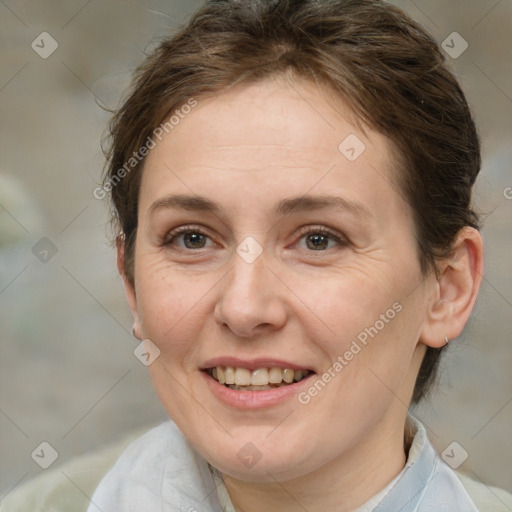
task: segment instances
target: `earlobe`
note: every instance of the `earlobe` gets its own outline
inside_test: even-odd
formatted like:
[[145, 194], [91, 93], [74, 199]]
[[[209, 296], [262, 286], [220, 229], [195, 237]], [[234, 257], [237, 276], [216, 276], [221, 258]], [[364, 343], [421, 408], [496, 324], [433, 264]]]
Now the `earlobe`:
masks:
[[140, 340], [143, 338], [141, 331], [141, 326], [138, 311], [136, 292], [134, 287], [126, 274], [125, 267], [125, 246], [124, 237], [119, 235], [116, 240], [117, 258], [117, 265], [118, 271], [123, 280], [123, 283], [128, 304], [132, 313], [134, 323], [132, 329], [132, 333], [134, 337]]
[[427, 320], [422, 330], [420, 341], [429, 347], [440, 348], [460, 335], [472, 312], [481, 283], [483, 271], [483, 243], [480, 233], [472, 227], [467, 226], [460, 230], [456, 237], [449, 257], [439, 262], [438, 268], [439, 270], [435, 293], [428, 307]]

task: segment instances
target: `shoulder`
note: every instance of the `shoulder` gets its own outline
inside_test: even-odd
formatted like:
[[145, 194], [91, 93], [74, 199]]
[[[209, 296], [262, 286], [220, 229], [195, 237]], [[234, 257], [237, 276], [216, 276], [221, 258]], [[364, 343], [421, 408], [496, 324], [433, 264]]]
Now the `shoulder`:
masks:
[[472, 478], [465, 474], [456, 472], [456, 475], [475, 504], [480, 512], [508, 512], [512, 510], [512, 494], [498, 488], [490, 486], [472, 479]]
[[99, 483], [127, 448], [161, 427], [147, 431], [150, 426], [144, 429], [135, 431], [125, 436], [119, 441], [92, 453], [77, 457], [59, 467], [46, 470], [35, 478], [9, 492], [0, 503], [0, 512], [55, 512], [86, 511], [90, 503], [89, 499], [93, 494]]

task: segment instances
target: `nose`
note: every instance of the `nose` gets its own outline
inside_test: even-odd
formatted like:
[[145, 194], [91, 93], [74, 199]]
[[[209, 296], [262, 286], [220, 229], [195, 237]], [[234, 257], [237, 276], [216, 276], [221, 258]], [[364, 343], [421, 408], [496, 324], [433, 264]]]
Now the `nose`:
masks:
[[284, 294], [286, 289], [271, 270], [265, 264], [266, 259], [263, 254], [254, 262], [248, 263], [235, 253], [233, 257], [233, 267], [222, 282], [219, 299], [214, 309], [214, 317], [218, 324], [228, 328], [237, 336], [243, 338], [250, 338], [280, 329], [286, 322], [287, 312]]

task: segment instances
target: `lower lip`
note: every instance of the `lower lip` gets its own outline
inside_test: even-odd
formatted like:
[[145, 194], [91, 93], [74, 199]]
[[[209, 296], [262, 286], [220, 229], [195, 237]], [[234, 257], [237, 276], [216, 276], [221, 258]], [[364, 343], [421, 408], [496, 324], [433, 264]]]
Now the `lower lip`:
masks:
[[241, 409], [259, 409], [274, 406], [288, 401], [297, 395], [304, 384], [315, 374], [312, 374], [298, 382], [268, 390], [254, 391], [246, 391], [234, 390], [218, 382], [205, 371], [201, 371], [206, 382], [209, 388], [216, 397], [222, 402], [230, 406]]

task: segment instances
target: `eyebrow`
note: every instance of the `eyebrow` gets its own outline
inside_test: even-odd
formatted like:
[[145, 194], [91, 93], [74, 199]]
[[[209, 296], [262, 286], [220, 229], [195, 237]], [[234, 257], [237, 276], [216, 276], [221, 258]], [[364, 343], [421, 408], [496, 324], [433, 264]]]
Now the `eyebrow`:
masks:
[[[279, 215], [287, 215], [293, 213], [318, 210], [331, 207], [348, 211], [356, 216], [365, 218], [373, 216], [369, 209], [364, 205], [357, 201], [351, 200], [338, 196], [318, 195], [320, 196], [306, 196], [287, 198], [279, 202], [274, 209], [274, 212]], [[148, 213], [151, 215], [157, 211], [163, 209], [179, 209], [191, 211], [208, 211], [215, 214], [222, 214], [222, 208], [216, 203], [202, 196], [178, 194], [166, 196], [153, 202], [149, 208]]]

